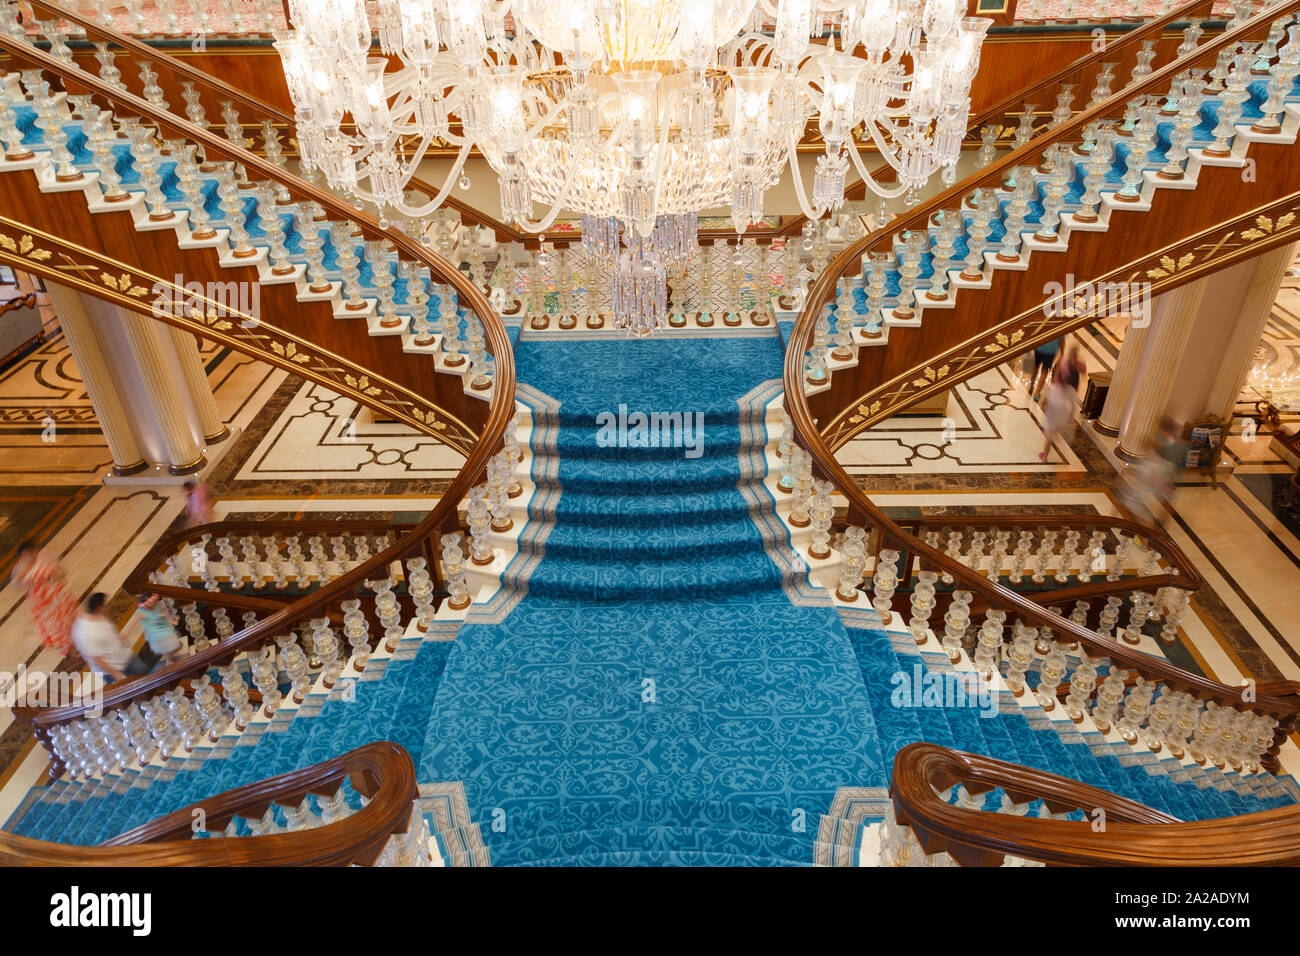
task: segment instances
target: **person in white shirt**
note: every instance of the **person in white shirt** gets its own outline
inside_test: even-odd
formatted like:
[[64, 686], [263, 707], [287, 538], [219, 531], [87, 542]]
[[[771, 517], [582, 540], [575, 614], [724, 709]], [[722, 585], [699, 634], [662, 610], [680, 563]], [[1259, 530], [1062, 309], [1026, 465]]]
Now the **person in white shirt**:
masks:
[[142, 675], [148, 672], [148, 666], [139, 656], [134, 654], [104, 613], [107, 596], [97, 591], [89, 597], [84, 608], [72, 625], [72, 640], [86, 663], [108, 683], [128, 677]]

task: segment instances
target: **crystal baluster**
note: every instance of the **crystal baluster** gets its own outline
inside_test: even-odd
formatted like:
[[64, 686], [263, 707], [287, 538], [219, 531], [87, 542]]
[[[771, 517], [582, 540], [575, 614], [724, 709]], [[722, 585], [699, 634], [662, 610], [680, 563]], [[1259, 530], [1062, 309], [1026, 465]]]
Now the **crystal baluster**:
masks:
[[[1300, 25], [1294, 25], [1289, 28], [1290, 41], [1282, 48], [1278, 61], [1269, 68], [1269, 79], [1266, 86], [1267, 98], [1260, 108], [1261, 116], [1252, 126], [1252, 131], [1269, 134], [1281, 132], [1283, 111], [1286, 104], [1286, 97], [1293, 93], [1296, 77], [1300, 75]], [[1274, 21], [1275, 26], [1282, 22]]]
[[997, 207], [995, 194], [990, 189], [976, 189], [973, 194], [974, 200], [973, 205], [974, 213], [967, 229], [967, 242], [968, 252], [960, 278], [970, 281], [982, 280], [985, 263], [984, 254], [989, 247], [989, 237], [992, 231], [992, 219]]
[[1072, 213], [1076, 222], [1089, 223], [1098, 221], [1101, 201], [1101, 190], [1106, 184], [1106, 178], [1112, 167], [1114, 155], [1114, 131], [1107, 122], [1098, 126], [1094, 143], [1085, 162], [1084, 191], [1080, 199], [1081, 208]]
[[1156, 131], [1156, 115], [1158, 107], [1151, 98], [1145, 97], [1137, 108], [1139, 118], [1129, 142], [1129, 152], [1126, 158], [1126, 170], [1121, 179], [1122, 187], [1116, 194], [1116, 199], [1127, 202], [1136, 202], [1141, 199], [1145, 180], [1143, 169], [1147, 157], [1153, 148]]
[[806, 381], [812, 385], [822, 385], [828, 380], [827, 356], [828, 352], [827, 343], [829, 336], [829, 308], [824, 308], [819, 311], [817, 320], [815, 324], [811, 346], [808, 352], [808, 365], [806, 373]]
[[926, 293], [926, 298], [933, 301], [944, 301], [948, 299], [947, 287], [949, 280], [948, 271], [954, 261], [953, 255], [959, 222], [955, 214], [943, 213], [939, 226], [936, 231], [932, 254], [932, 270], [930, 286]]
[[120, 90], [126, 91], [126, 87], [121, 78], [121, 72], [115, 65], [116, 54], [110, 50], [108, 42], [95, 42], [95, 58], [99, 64], [99, 77], [103, 82]]
[[970, 618], [969, 606], [973, 596], [970, 592], [955, 589], [952, 593], [952, 600], [944, 617], [945, 629], [942, 643], [949, 660], [954, 663], [960, 660], [962, 646], [967, 634]]
[[363, 311], [369, 309], [369, 304], [363, 296], [360, 280], [360, 258], [357, 254], [352, 235], [352, 228], [350, 222], [334, 223], [330, 226], [331, 240], [335, 253], [337, 265], [341, 272], [344, 298], [343, 307], [350, 311]]
[[138, 67], [138, 71], [142, 87], [143, 96], [148, 102], [164, 111], [168, 110], [170, 105], [164, 97], [164, 92], [158, 81], [158, 74], [148, 62], [141, 62]]
[[1022, 626], [1017, 626], [1006, 656], [1007, 666], [1005, 681], [1007, 687], [1015, 697], [1020, 697], [1026, 689], [1025, 678], [1026, 673], [1035, 660], [1033, 631]]
[[911, 611], [908, 627], [917, 645], [927, 644], [929, 632], [928, 621], [935, 604], [935, 587], [938, 577], [937, 572], [922, 570], [917, 573], [917, 579], [910, 599]]
[[985, 680], [989, 680], [998, 669], [999, 661], [1002, 651], [1003, 628], [1007, 614], [1002, 610], [990, 609], [985, 614], [985, 618], [977, 636], [974, 663], [978, 672]]
[[997, 257], [1000, 262], [1018, 262], [1020, 258], [1019, 251], [1023, 241], [1023, 233], [1030, 205], [1030, 199], [1034, 185], [1029, 167], [1015, 167], [1013, 174], [1015, 181], [1010, 202], [1007, 208], [1005, 223], [1005, 231]]
[[893, 318], [907, 320], [915, 317], [914, 304], [915, 292], [920, 275], [923, 250], [927, 242], [927, 235], [923, 232], [908, 230], [902, 236], [902, 250], [899, 255], [900, 263], [898, 272], [900, 289], [898, 303], [893, 312]]
[[832, 354], [835, 359], [842, 361], [851, 360], [853, 356], [854, 328], [857, 321], [855, 292], [851, 278], [841, 278], [837, 283], [837, 297], [835, 307], [835, 347]]
[[1139, 675], [1125, 700], [1122, 714], [1117, 723], [1117, 729], [1126, 743], [1133, 744], [1137, 742], [1139, 732], [1149, 712], [1156, 686]]
[[991, 164], [996, 157], [996, 144], [1000, 130], [1000, 126], [986, 125], [980, 131], [981, 145], [977, 153], [977, 169], [981, 169]]
[[472, 601], [468, 584], [461, 541], [461, 533], [443, 535], [440, 540], [443, 577], [447, 584], [448, 592], [448, 606], [453, 610], [462, 610], [468, 607]]
[[41, 77], [40, 70], [21, 72], [23, 85], [32, 97], [37, 113], [35, 124], [41, 131], [44, 144], [51, 150], [52, 173], [58, 182], [73, 182], [83, 178], [83, 174], [74, 167], [72, 154], [67, 146], [68, 135], [64, 127], [64, 119], [59, 113], [49, 83]]
[[238, 258], [248, 258], [256, 255], [257, 251], [250, 241], [250, 237], [245, 227], [246, 222], [245, 203], [239, 191], [234, 172], [228, 165], [224, 165], [217, 170], [219, 180], [218, 193], [224, 217], [224, 224], [229, 231], [229, 241], [232, 255]]
[[1098, 688], [1092, 712], [1093, 720], [1101, 734], [1106, 734], [1119, 717], [1119, 709], [1125, 695], [1125, 681], [1128, 675], [1124, 670], [1112, 667]]
[[167, 198], [162, 188], [161, 161], [155, 144], [155, 132], [152, 128], [134, 124], [129, 130], [131, 151], [140, 180], [145, 188], [145, 199], [151, 221], [166, 221], [172, 219], [175, 214], [166, 206]]
[[870, 340], [882, 338], [883, 334], [882, 328], [883, 320], [883, 304], [887, 289], [887, 274], [886, 267], [888, 259], [887, 255], [870, 253], [864, 258], [868, 277], [864, 285], [867, 301], [867, 307], [864, 326], [860, 331], [861, 338]]
[[892, 619], [892, 601], [898, 583], [897, 564], [901, 553], [892, 549], [880, 550], [872, 576], [873, 604], [884, 625], [888, 625]]
[[405, 321], [396, 311], [396, 304], [394, 296], [396, 254], [389, 241], [381, 240], [364, 244], [372, 272], [372, 282], [380, 292], [378, 310], [380, 317], [380, 326], [385, 329], [399, 329], [405, 325]]
[[1074, 173], [1074, 165], [1067, 150], [1058, 144], [1047, 151], [1049, 158], [1045, 161], [1051, 171], [1043, 188], [1043, 215], [1034, 238], [1043, 242], [1054, 242], [1058, 240], [1061, 221], [1061, 213], [1064, 206], [1064, 198]]
[[1097, 105], [1112, 95], [1112, 85], [1114, 80], [1117, 62], [1105, 62], [1100, 64], [1101, 69], [1096, 78], [1093, 90], [1088, 105], [1088, 109]]
[[841, 600], [849, 602], [856, 601], [858, 596], [858, 588], [862, 582], [865, 569], [865, 532], [863, 528], [850, 526], [845, 530], [841, 543], [841, 569], [836, 594]]
[[285, 244], [285, 223], [281, 218], [275, 189], [269, 183], [261, 183], [257, 190], [257, 208], [260, 226], [269, 244], [269, 258], [273, 276], [291, 275], [296, 271], [290, 257], [290, 253]]
[[460, 350], [460, 319], [451, 288], [443, 285], [440, 289], [439, 300], [439, 312], [443, 335], [441, 343], [443, 364], [448, 367], [458, 367], [466, 361]]
[[301, 245], [307, 260], [308, 291], [315, 294], [325, 294], [331, 292], [333, 286], [327, 278], [324, 265], [324, 242], [313, 212], [309, 206], [301, 205], [295, 213], [295, 227], [301, 239]]
[[1064, 702], [1066, 715], [1076, 724], [1081, 723], [1085, 716], [1088, 703], [1094, 692], [1097, 682], [1097, 670], [1085, 652], [1080, 649], [1079, 654], [1080, 661], [1070, 678], [1070, 689]]

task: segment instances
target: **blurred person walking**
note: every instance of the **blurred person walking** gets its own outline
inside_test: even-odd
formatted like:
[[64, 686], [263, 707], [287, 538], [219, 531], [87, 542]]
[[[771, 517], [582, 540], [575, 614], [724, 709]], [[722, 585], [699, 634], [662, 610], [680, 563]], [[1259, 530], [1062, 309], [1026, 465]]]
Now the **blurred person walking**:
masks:
[[24, 591], [38, 634], [45, 645], [66, 654], [71, 645], [71, 629], [77, 614], [77, 602], [69, 592], [64, 571], [57, 559], [30, 541], [26, 541], [19, 545], [11, 580]]

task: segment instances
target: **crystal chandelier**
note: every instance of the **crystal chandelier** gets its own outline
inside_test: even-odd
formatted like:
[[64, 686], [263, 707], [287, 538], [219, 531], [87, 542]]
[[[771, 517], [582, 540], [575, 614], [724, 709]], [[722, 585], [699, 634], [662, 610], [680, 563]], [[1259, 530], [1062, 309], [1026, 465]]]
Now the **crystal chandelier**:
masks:
[[[841, 206], [850, 163], [875, 193], [891, 198], [920, 187], [938, 169], [954, 172], [969, 113], [969, 92], [989, 20], [963, 17], [964, 0], [403, 0], [288, 0], [292, 32], [276, 41], [295, 108], [302, 162], [321, 171], [331, 187], [403, 216], [421, 219], [444, 201], [475, 147], [498, 175], [503, 218], [532, 233], [546, 230], [564, 209], [579, 214], [589, 255], [626, 269], [622, 289], [639, 302], [642, 279], [694, 244], [694, 218], [704, 210], [727, 206], [738, 232], [762, 218], [764, 191], [777, 182], [788, 163], [802, 212], [814, 219]], [[409, 205], [403, 189], [431, 146], [450, 143], [458, 152], [443, 186], [425, 206]], [[824, 143], [808, 196], [795, 147], [814, 116]], [[860, 155], [859, 140], [868, 138], [896, 172], [895, 183], [875, 182]], [[371, 56], [375, 30], [382, 56]]]

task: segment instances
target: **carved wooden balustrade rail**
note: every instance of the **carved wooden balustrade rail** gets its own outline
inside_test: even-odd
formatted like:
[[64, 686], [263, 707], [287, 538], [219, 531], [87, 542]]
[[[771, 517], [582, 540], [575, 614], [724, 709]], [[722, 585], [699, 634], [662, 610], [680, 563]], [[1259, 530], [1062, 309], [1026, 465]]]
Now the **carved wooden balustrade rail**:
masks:
[[[230, 790], [148, 822], [95, 847], [57, 844], [0, 832], [0, 864], [8, 866], [370, 866], [379, 861], [390, 841], [408, 835], [408, 829], [418, 825], [416, 770], [409, 754], [396, 743], [382, 741], [367, 744], [322, 763]], [[257, 820], [273, 805], [293, 807], [309, 795], [333, 796], [345, 782], [369, 801], [364, 807], [336, 821], [300, 831], [256, 836], [220, 836], [220, 832], [236, 817]], [[193, 825], [200, 810], [210, 837], [194, 840]]]
[[[438, 533], [459, 530], [458, 505], [485, 472], [490, 459], [498, 453], [515, 416], [515, 363], [508, 332], [482, 292], [446, 261], [401, 232], [383, 227], [371, 214], [351, 208], [331, 194], [302, 181], [278, 165], [131, 94], [121, 90], [12, 36], [0, 36], [0, 47], [13, 58], [61, 78], [66, 87], [105, 102], [117, 112], [132, 115], [203, 148], [209, 160], [232, 161], [250, 174], [281, 185], [295, 198], [316, 203], [331, 219], [349, 222], [366, 237], [390, 242], [398, 257], [427, 268], [436, 279], [453, 287], [462, 305], [474, 311], [482, 324], [487, 348], [494, 360], [493, 386], [487, 402], [471, 401], [486, 409], [480, 433], [467, 447], [467, 460], [435, 508], [394, 545], [245, 630], [147, 676], [114, 684], [103, 693], [102, 708], [110, 712], [202, 676], [208, 669], [272, 642], [275, 637], [337, 609], [342, 601], [353, 597], [371, 578], [382, 577], [393, 561], [416, 556], [424, 558], [435, 577], [438, 563], [433, 545]], [[20, 267], [101, 297], [310, 377], [309, 368], [252, 348], [235, 331], [227, 332], [169, 313], [157, 315], [144, 303], [109, 292], [76, 271], [64, 271], [57, 260], [24, 259]], [[48, 708], [16, 708], [15, 715], [32, 723], [37, 738], [51, 750], [51, 733], [62, 724], [83, 719], [94, 704]], [[446, 438], [433, 423], [389, 407], [361, 387], [339, 386], [362, 403], [397, 415], [426, 434]], [[291, 298], [283, 303], [284, 311], [294, 313], [300, 310]], [[264, 337], [272, 326], [264, 321], [255, 331]], [[50, 765], [53, 774], [63, 771], [58, 759]], [[381, 374], [360, 367], [359, 373]]]
[[[1294, 866], [1300, 863], [1300, 808], [1289, 807], [1214, 820], [1183, 822], [1145, 806], [1068, 778], [927, 743], [912, 743], [896, 753], [890, 789], [893, 824], [909, 828], [925, 854], [945, 853], [963, 866], [997, 866], [1008, 856], [1054, 865], [1093, 866]], [[1079, 809], [1090, 817], [1099, 809], [1105, 812], [1105, 827], [1095, 827], [1092, 819], [1080, 821], [1046, 819], [953, 806], [938, 795], [958, 784], [974, 795], [1001, 788], [1017, 805], [1041, 799], [1054, 814]]]
[[[955, 560], [900, 525], [873, 502], [835, 458], [834, 451], [853, 433], [887, 417], [911, 402], [1007, 358], [1006, 344], [995, 344], [1003, 326], [980, 330], [981, 316], [986, 323], [1030, 303], [1041, 312], [1043, 276], [1071, 267], [1075, 244], [1098, 234], [1073, 234], [1065, 256], [1035, 253], [1028, 272], [993, 271], [992, 290], [961, 288], [956, 311], [949, 309], [915, 328], [891, 328], [887, 346], [858, 348], [858, 365], [835, 370], [848, 384], [824, 390], [810, 399], [805, 386], [805, 358], [818, 317], [841, 277], [858, 270], [864, 252], [887, 248], [900, 229], [926, 230], [934, 213], [955, 207], [977, 187], [998, 187], [1013, 169], [1037, 167], [1046, 151], [1061, 142], [1078, 142], [1087, 124], [1110, 118], [1132, 98], [1167, 91], [1172, 80], [1190, 67], [1212, 66], [1221, 51], [1244, 41], [1262, 39], [1276, 19], [1290, 20], [1300, 7], [1300, 0], [1274, 4], [1263, 13], [1033, 140], [882, 229], [849, 246], [814, 285], [787, 347], [784, 376], [786, 409], [792, 422], [793, 440], [810, 455], [813, 470], [848, 499], [848, 525], [867, 528], [968, 593], [985, 608], [986, 625], [996, 645], [1006, 616], [1028, 627], [1044, 629], [1058, 642], [1083, 649], [1091, 659], [1108, 661], [1113, 671], [1124, 671], [1207, 707], [1212, 704], [1228, 713], [1277, 722], [1270, 745], [1261, 746], [1260, 764], [1276, 772], [1278, 747], [1294, 727], [1300, 701], [1289, 688], [1273, 688], [1270, 694], [1209, 680], [1099, 634]], [[1107, 233], [1111, 248], [1100, 253], [1127, 261], [1145, 250], [1141, 244], [1171, 241], [1155, 211], [1173, 205], [1198, 206], [1197, 214], [1221, 223], [1225, 206], [1270, 198], [1242, 195], [1238, 173], [1213, 180], [1210, 175], [1224, 168], [1203, 167], [1196, 202], [1182, 195], [1152, 200], [1150, 217], [1122, 242]], [[1289, 193], [1297, 180], [1295, 150], [1275, 146], [1258, 149], [1261, 176], [1276, 175], [1272, 189]], [[868, 382], [878, 395], [893, 380], [917, 381], [905, 399], [887, 406], [882, 400], [870, 405], [857, 395], [856, 381]], [[979, 347], [987, 357], [935, 373], [944, 360], [943, 348], [965, 337], [964, 348]], [[1235, 255], [1255, 254], [1292, 239], [1288, 229], [1272, 227], [1256, 229], [1253, 243]], [[1207, 261], [1188, 268], [1166, 270], [1156, 288], [1171, 287], [1222, 267], [1222, 262]], [[1020, 336], [1019, 348], [1028, 348], [1091, 320], [1072, 314], [1050, 329]], [[1073, 269], [1083, 278], [1103, 278], [1092, 272], [1099, 244], [1090, 244], [1087, 258]], [[839, 420], [855, 414], [852, 432], [839, 428]], [[1200, 193], [1211, 182], [1221, 186], [1212, 198]], [[930, 338], [896, 336], [926, 330]], [[1015, 308], [990, 297], [1000, 291]], [[1255, 214], [1238, 217], [1253, 225]]]

